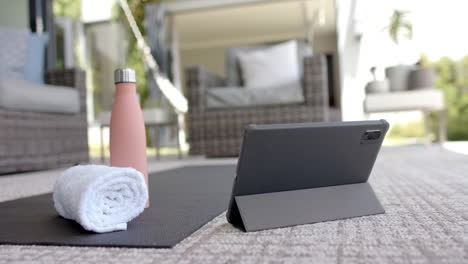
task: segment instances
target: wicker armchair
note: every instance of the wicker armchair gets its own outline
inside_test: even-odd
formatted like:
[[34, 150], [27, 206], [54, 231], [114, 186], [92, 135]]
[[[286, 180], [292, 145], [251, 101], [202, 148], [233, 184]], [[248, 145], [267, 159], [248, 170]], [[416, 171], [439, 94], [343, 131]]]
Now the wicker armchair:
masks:
[[56, 85], [75, 87], [79, 91], [80, 97], [80, 113], [74, 114], [63, 114], [16, 111], [0, 108], [0, 173], [6, 173], [54, 168], [69, 164], [75, 164], [88, 161], [87, 127], [86, 114], [86, 97], [85, 74], [82, 70], [70, 69], [68, 70], [55, 70], [47, 73], [45, 77], [46, 83]]
[[305, 102], [301, 104], [278, 105], [220, 109], [206, 109], [205, 104], [205, 92], [207, 88], [224, 86], [224, 80], [200, 66], [194, 66], [186, 69], [187, 93], [189, 104], [189, 110], [187, 119], [188, 129], [188, 140], [190, 144], [190, 154], [198, 155], [203, 154], [210, 157], [238, 156], [240, 150], [243, 130], [249, 124], [317, 122], [328, 120], [328, 92], [326, 59], [323, 54], [304, 58], [304, 72], [303, 85]]

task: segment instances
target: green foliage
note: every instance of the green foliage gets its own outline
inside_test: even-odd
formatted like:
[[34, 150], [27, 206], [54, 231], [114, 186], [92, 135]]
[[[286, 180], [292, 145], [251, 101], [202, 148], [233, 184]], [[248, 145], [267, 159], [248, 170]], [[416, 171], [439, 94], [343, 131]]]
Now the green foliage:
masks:
[[81, 15], [81, 0], [54, 0], [53, 3], [53, 11], [55, 16], [62, 17], [70, 17], [74, 19], [74, 20], [78, 20]]
[[[81, 14], [81, 0], [53, 0], [53, 10], [54, 16], [59, 17], [67, 17], [72, 18], [75, 22], [80, 20]], [[73, 43], [74, 47], [74, 54], [76, 65], [81, 66], [82, 64], [81, 59], [78, 55], [76, 49], [76, 45], [77, 44]], [[60, 56], [57, 57], [56, 66], [58, 68], [64, 68], [64, 58]], [[63, 41], [62, 39], [58, 41]], [[59, 37], [61, 36], [56, 36]]]
[[416, 120], [404, 123], [400, 123], [392, 124], [390, 131], [388, 133], [387, 138], [393, 139], [406, 138], [420, 138], [425, 137], [424, 124], [423, 120], [421, 118], [420, 120]]
[[[137, 48], [137, 40], [133, 34], [126, 17], [123, 11], [120, 7], [119, 3], [117, 3], [113, 11], [116, 17], [125, 27], [127, 34], [127, 49], [126, 66], [135, 69], [137, 81], [137, 90], [140, 96], [140, 101], [144, 104], [147, 100], [148, 96], [147, 75], [147, 70], [144, 61], [143, 53]], [[127, 0], [130, 9], [132, 13], [140, 31], [145, 37], [144, 24], [144, 4], [153, 1], [147, 0]], [[146, 134], [148, 147], [151, 145], [151, 140], [149, 130]]]
[[413, 30], [411, 22], [407, 20], [407, 16], [409, 13], [408, 11], [396, 10], [395, 10], [390, 18], [390, 22], [388, 26], [386, 28], [391, 38], [395, 44], [398, 44], [401, 37], [405, 37], [407, 39], [412, 39], [413, 34]]
[[[437, 73], [436, 86], [444, 91], [445, 99], [447, 110], [447, 136], [449, 140], [468, 140], [468, 55], [461, 59], [456, 61], [443, 57], [437, 61], [431, 62], [424, 55], [421, 60], [423, 65], [434, 67]], [[438, 116], [432, 114], [431, 118], [435, 134], [437, 134], [437, 126]]]
[[[140, 95], [141, 102], [145, 102], [148, 96], [147, 79], [147, 71], [144, 63], [143, 54], [138, 48], [136, 39], [133, 34], [129, 25], [126, 17], [119, 4], [117, 3], [114, 12], [118, 20], [123, 24], [126, 29], [127, 33], [127, 43], [128, 47], [126, 61], [127, 65], [125, 66], [135, 69], [136, 73], [137, 83], [137, 90]], [[144, 36], [144, 4], [152, 1], [144, 0], [128, 0], [128, 4], [139, 28]]]

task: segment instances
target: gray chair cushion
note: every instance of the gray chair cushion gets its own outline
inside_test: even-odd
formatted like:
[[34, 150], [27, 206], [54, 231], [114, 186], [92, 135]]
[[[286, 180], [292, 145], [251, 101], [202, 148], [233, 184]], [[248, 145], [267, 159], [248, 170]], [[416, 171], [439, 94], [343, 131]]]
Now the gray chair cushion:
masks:
[[0, 80], [0, 107], [13, 110], [39, 112], [60, 113], [69, 113], [67, 114], [78, 113], [80, 110], [80, 104], [78, 91], [73, 88], [61, 86], [38, 84], [22, 80]]
[[29, 30], [25, 28], [10, 28], [0, 27], [0, 80], [5, 79], [24, 79], [24, 74], [26, 62], [27, 54], [27, 49], [29, 37]]
[[269, 105], [277, 105], [286, 104], [303, 103], [304, 101], [303, 89], [299, 83], [290, 83], [292, 84], [262, 89], [245, 87], [229, 87], [211, 88], [207, 90], [206, 97], [206, 104], [207, 108], [230, 108], [254, 106]]
[[[267, 48], [278, 43], [273, 43], [271, 44], [260, 45], [242, 46], [228, 48], [225, 53], [225, 70], [226, 82], [228, 87], [238, 87], [244, 85], [242, 78], [242, 74], [238, 58], [239, 53], [247, 52], [251, 51], [260, 50]], [[299, 68], [301, 75], [303, 72], [303, 58], [312, 55], [312, 49], [309, 43], [303, 40], [299, 40], [297, 41]]]
[[238, 59], [239, 53], [250, 51], [259, 50], [264, 49], [269, 47], [271, 45], [258, 45], [254, 46], [243, 46], [230, 48], [226, 50], [225, 55], [225, 73], [227, 86], [230, 87], [242, 86], [241, 73], [240, 65]]

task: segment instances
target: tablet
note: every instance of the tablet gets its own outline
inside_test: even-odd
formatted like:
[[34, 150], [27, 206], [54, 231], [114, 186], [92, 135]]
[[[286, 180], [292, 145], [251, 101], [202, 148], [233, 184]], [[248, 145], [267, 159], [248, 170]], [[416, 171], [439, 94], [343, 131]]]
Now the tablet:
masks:
[[266, 125], [250, 125], [245, 129], [243, 141], [230, 203], [227, 214], [227, 218], [230, 224], [239, 225], [239, 214], [234, 197], [241, 196], [289, 191], [323, 187], [354, 184], [367, 182], [380, 148], [390, 124], [384, 120], [368, 121], [320, 123], [284, 124]]

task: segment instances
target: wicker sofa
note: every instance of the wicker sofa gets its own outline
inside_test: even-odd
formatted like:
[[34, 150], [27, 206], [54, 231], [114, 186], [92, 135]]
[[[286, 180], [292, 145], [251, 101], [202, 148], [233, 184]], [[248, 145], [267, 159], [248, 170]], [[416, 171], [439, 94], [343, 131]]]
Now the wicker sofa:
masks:
[[225, 86], [225, 81], [201, 66], [193, 66], [186, 69], [187, 95], [189, 103], [189, 110], [187, 118], [188, 132], [188, 139], [190, 146], [190, 155], [205, 155], [209, 157], [238, 156], [240, 149], [243, 130], [249, 124], [294, 123], [327, 121], [329, 109], [326, 59], [324, 55], [316, 55], [304, 58], [303, 65], [303, 89], [305, 101], [300, 104], [274, 105], [223, 109], [208, 109], [205, 105], [205, 95], [207, 88]]
[[5, 108], [0, 108], [0, 174], [22, 171], [36, 170], [59, 167], [68, 164], [75, 164], [88, 161], [87, 127], [86, 114], [86, 97], [85, 74], [82, 70], [74, 69], [67, 70], [56, 70], [46, 73], [45, 82], [49, 84], [73, 87], [78, 89], [80, 100], [80, 112], [76, 114], [68, 114], [46, 113], [9, 110]]

